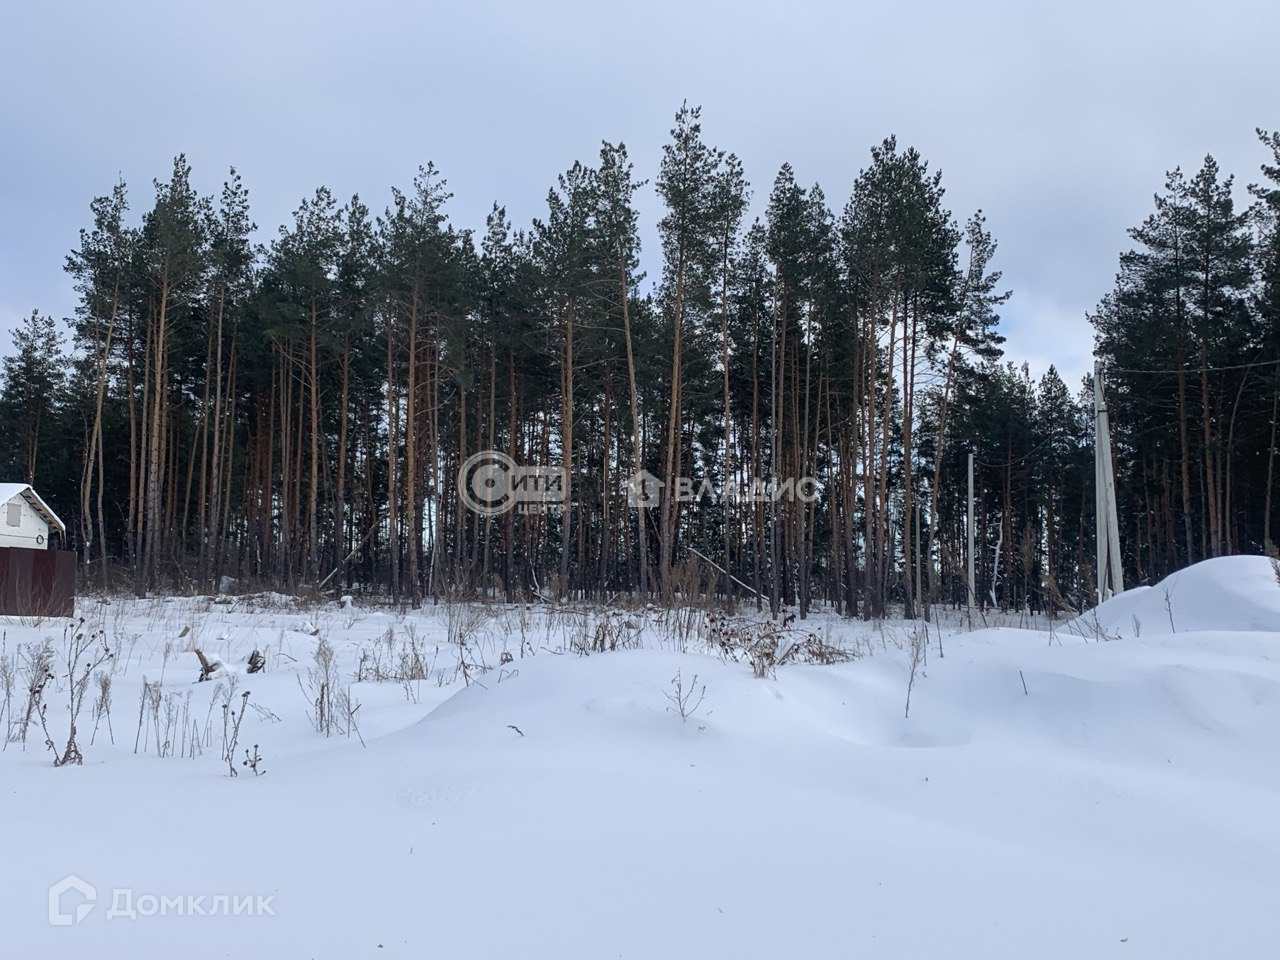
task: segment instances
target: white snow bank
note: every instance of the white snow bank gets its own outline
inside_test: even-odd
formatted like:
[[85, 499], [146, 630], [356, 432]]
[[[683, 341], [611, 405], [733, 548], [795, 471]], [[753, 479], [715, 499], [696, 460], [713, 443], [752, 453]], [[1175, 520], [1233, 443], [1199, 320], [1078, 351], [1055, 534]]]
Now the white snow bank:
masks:
[[1260, 556], [1233, 556], [1206, 560], [1173, 574], [1154, 586], [1133, 588], [1099, 606], [1095, 615], [1090, 611], [1072, 623], [1076, 630], [1087, 632], [1099, 627], [1110, 636], [1130, 637], [1207, 630], [1280, 632], [1280, 587], [1270, 560]]

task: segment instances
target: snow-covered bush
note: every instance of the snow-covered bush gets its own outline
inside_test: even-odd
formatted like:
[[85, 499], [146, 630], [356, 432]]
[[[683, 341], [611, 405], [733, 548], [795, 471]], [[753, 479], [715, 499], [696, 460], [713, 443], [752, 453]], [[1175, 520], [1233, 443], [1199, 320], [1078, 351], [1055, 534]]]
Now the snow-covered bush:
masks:
[[789, 662], [828, 664], [846, 662], [855, 658], [854, 654], [830, 643], [813, 632], [793, 628], [794, 615], [786, 615], [779, 621], [764, 621], [743, 617], [734, 618], [719, 614], [710, 614], [707, 620], [707, 643], [710, 649], [725, 659], [737, 662], [747, 660], [757, 678], [775, 677], [777, 667]]

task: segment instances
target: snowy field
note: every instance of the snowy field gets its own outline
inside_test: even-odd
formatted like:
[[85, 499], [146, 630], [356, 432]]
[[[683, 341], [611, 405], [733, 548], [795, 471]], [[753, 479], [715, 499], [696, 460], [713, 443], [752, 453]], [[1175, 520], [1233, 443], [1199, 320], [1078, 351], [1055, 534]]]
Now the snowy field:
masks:
[[[105, 642], [114, 655], [77, 686], [66, 661], [77, 632], [62, 621], [0, 620], [0, 728], [8, 734], [0, 758], [0, 956], [7, 958], [713, 957], [1242, 958], [1280, 956], [1280, 585], [1265, 558], [1225, 558], [1190, 567], [1159, 586], [1129, 592], [1072, 625], [1014, 618], [965, 634], [954, 612], [943, 631], [902, 622], [861, 623], [825, 616], [775, 629], [749, 615], [715, 622], [704, 613], [449, 604], [417, 611], [298, 604], [284, 597], [82, 600], [77, 682]], [[78, 764], [53, 765], [67, 753], [70, 701], [79, 693]]]

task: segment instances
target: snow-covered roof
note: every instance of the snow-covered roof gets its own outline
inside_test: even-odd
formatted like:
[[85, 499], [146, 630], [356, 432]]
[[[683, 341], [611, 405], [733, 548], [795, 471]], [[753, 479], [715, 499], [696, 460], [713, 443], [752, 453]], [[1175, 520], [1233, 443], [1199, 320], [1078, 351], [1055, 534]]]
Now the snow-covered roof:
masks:
[[39, 496], [29, 484], [15, 483], [0, 483], [0, 504], [6, 503], [20, 495], [52, 526], [61, 534], [65, 535], [66, 527], [60, 519]]

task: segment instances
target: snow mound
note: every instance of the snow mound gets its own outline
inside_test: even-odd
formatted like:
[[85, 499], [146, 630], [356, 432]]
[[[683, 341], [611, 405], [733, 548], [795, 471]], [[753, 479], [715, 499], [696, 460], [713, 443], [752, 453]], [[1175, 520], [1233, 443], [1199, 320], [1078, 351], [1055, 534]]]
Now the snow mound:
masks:
[[[879, 631], [872, 655], [829, 666], [791, 665], [760, 681], [746, 665], [664, 647], [583, 656], [510, 637], [510, 648], [537, 652], [470, 675], [463, 689], [436, 678], [410, 684], [350, 680], [396, 619], [317, 605], [304, 612], [334, 644], [345, 694], [360, 704], [357, 735], [324, 737], [312, 726], [315, 637], [293, 630], [304, 610], [237, 606], [205, 626], [211, 652], [231, 660], [237, 643], [271, 651], [270, 668], [236, 688], [254, 692], [240, 742], [263, 756], [268, 775], [229, 777], [218, 740], [226, 683], [193, 684], [191, 672], [167, 681], [168, 696], [187, 704], [204, 753], [171, 759], [135, 749], [127, 706], [99, 734], [83, 767], [55, 771], [35, 744], [10, 743], [0, 760], [0, 820], [10, 823], [0, 877], [6, 956], [138, 958], [223, 954], [339, 960], [427, 955], [455, 958], [832, 958], [1008, 957], [1130, 959], [1273, 956], [1280, 932], [1280, 632], [1253, 628], [1280, 612], [1266, 561], [1236, 558], [1203, 564], [1171, 579], [1172, 632], [1160, 587], [1121, 596], [1100, 611], [1118, 632], [1142, 618], [1140, 640], [1098, 644], [1090, 634], [993, 628], [958, 636], [930, 630], [927, 658], [912, 662], [911, 624]], [[126, 646], [117, 700], [126, 706], [168, 663], [172, 619], [147, 627], [160, 602], [141, 604], [125, 628], [150, 633], [146, 650]], [[144, 901], [249, 896], [273, 898], [273, 916], [145, 914]], [[72, 874], [97, 890], [90, 912], [70, 927], [50, 924], [46, 892]], [[423, 612], [410, 621], [424, 647], [448, 644], [445, 617]], [[117, 891], [131, 895], [139, 915], [109, 916]], [[6, 642], [38, 643], [41, 631], [16, 624]], [[676, 676], [688, 697], [685, 722], [672, 701]], [[864, 625], [832, 619], [834, 639], [846, 638]], [[62, 904], [74, 917], [79, 887]], [[1210, 615], [1231, 629], [1203, 630]]]
[[1087, 634], [1100, 630], [1108, 635], [1128, 638], [1208, 630], [1253, 632], [1262, 631], [1280, 631], [1280, 587], [1270, 559], [1259, 556], [1233, 556], [1206, 560], [1179, 571], [1152, 587], [1138, 587], [1127, 591], [1072, 622], [1072, 627]]
[[[633, 757], [682, 755], [691, 745], [712, 752], [777, 748], [788, 754], [799, 744], [831, 738], [859, 747], [951, 746], [967, 740], [967, 717], [950, 703], [920, 708], [910, 721], [904, 715], [906, 668], [896, 656], [833, 668], [806, 666], [782, 668], [776, 680], [760, 681], [745, 666], [702, 655], [645, 649], [584, 657], [541, 656], [524, 662], [500, 683], [475, 684], [446, 700], [418, 724], [398, 736], [416, 745], [446, 739], [473, 751], [503, 744], [525, 751], [565, 751], [579, 760], [596, 752], [612, 755], [625, 748]], [[687, 717], [682, 722], [677, 699], [683, 700]]]

